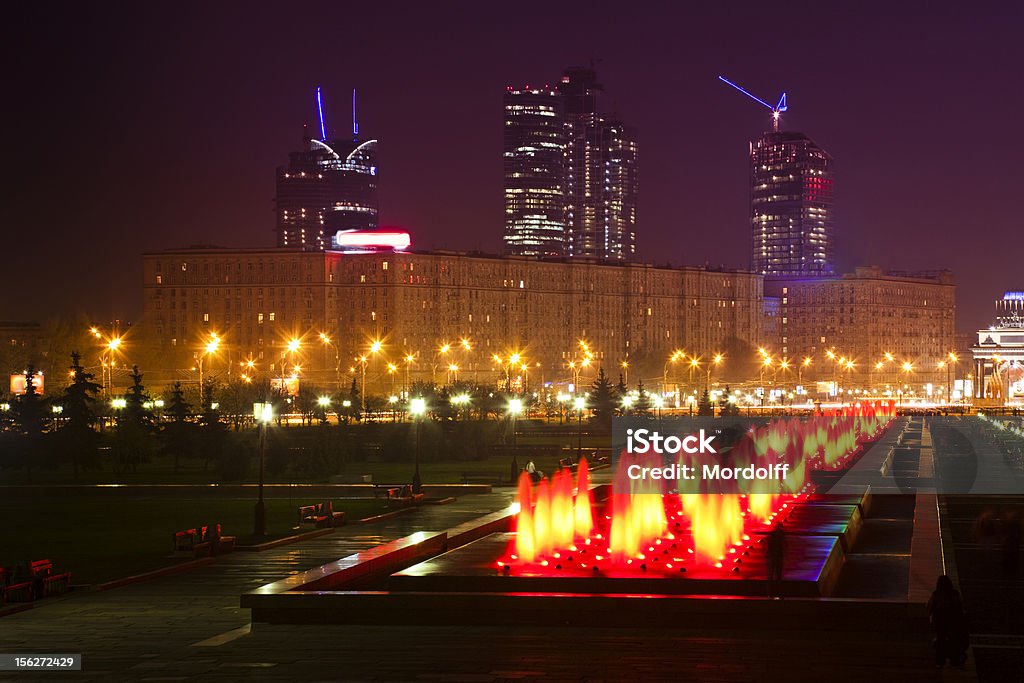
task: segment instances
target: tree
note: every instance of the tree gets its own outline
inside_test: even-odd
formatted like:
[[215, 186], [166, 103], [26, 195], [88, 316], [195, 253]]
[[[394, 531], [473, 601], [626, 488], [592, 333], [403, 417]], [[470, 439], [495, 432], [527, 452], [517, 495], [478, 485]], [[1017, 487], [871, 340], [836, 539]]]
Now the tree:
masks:
[[79, 469], [96, 466], [97, 449], [99, 438], [96, 428], [98, 419], [97, 410], [97, 397], [101, 387], [94, 380], [94, 375], [88, 372], [81, 364], [81, 356], [76, 350], [71, 355], [71, 364], [70, 369], [71, 383], [65, 388], [61, 403], [64, 423], [58, 434], [60, 453], [73, 464], [74, 478], [78, 479]]
[[714, 409], [710, 399], [709, 391], [705, 388], [700, 398], [698, 404], [698, 416], [714, 416]]
[[621, 400], [628, 395], [628, 388], [623, 378], [623, 375], [620, 373], [618, 382], [615, 389], [618, 398]]
[[[362, 419], [361, 410], [360, 392], [357, 384], [357, 380], [353, 377], [350, 389], [346, 395], [341, 396], [341, 406], [338, 412], [339, 417], [344, 417], [345, 421], [353, 420], [358, 421]], [[347, 400], [348, 404], [344, 404]]]
[[727, 416], [737, 416], [740, 412], [738, 406], [734, 400], [730, 400], [732, 396], [731, 388], [726, 384], [722, 397], [720, 407], [720, 415], [724, 417]]
[[610, 428], [617, 407], [616, 394], [602, 366], [593, 384], [590, 396], [592, 403], [592, 422], [601, 427]]
[[19, 396], [13, 407], [15, 428], [17, 439], [16, 451], [21, 462], [26, 468], [29, 482], [32, 481], [33, 464], [45, 459], [43, 436], [46, 429], [46, 401], [37, 392], [34, 380], [38, 372], [34, 365], [28, 365], [25, 374], [25, 392]]
[[214, 406], [214, 387], [211, 382], [202, 391], [202, 403], [199, 421], [198, 438], [198, 449], [204, 461], [204, 471], [208, 468], [210, 461], [219, 461], [223, 456], [227, 432], [227, 426], [221, 419], [220, 413]]
[[136, 364], [130, 374], [132, 384], [124, 395], [124, 407], [118, 418], [114, 438], [114, 451], [118, 463], [122, 471], [126, 471], [128, 467], [135, 469], [142, 462], [147, 460], [153, 445], [151, 437], [154, 427], [152, 411], [147, 406], [150, 400], [142, 383], [143, 377]]
[[633, 405], [632, 412], [635, 417], [651, 417], [651, 405], [652, 403], [649, 392], [645, 389], [642, 380], [638, 382], [638, 395], [637, 399]]
[[140, 373], [138, 365], [133, 365], [130, 375], [132, 382], [125, 395], [124, 419], [137, 424], [146, 431], [151, 431], [154, 425], [154, 420], [149, 397], [142, 382], [144, 376]]
[[180, 382], [175, 382], [166, 400], [165, 413], [170, 420], [164, 426], [161, 434], [163, 443], [162, 448], [164, 453], [172, 456], [174, 460], [174, 470], [176, 473], [179, 469], [180, 458], [190, 452], [193, 439], [193, 426], [188, 421], [192, 411], [191, 405], [184, 399], [184, 391]]

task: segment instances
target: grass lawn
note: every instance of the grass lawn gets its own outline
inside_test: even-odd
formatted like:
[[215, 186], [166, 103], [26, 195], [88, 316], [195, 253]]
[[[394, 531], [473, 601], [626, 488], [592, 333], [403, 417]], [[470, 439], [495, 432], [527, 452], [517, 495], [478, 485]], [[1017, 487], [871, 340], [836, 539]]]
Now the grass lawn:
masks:
[[[252, 542], [254, 500], [205, 498], [199, 499], [147, 498], [143, 499], [120, 498], [107, 504], [98, 495], [68, 496], [42, 502], [25, 497], [0, 499], [0, 519], [3, 523], [0, 539], [0, 565], [11, 566], [22, 561], [50, 559], [58, 569], [72, 571], [74, 584], [97, 583], [167, 566], [182, 561], [171, 557], [173, 532], [217, 522], [221, 524], [223, 534], [239, 536], [239, 543]], [[318, 502], [311, 500], [267, 499], [268, 540], [296, 533], [298, 505]], [[334, 510], [344, 510], [350, 521], [387, 511], [382, 501], [335, 499]]]
[[[137, 470], [120, 473], [110, 467], [82, 472], [76, 480], [70, 465], [65, 465], [52, 469], [34, 471], [32, 483], [38, 485], [103, 484], [108, 483], [131, 484], [207, 484], [221, 482], [215, 470], [204, 471], [202, 465], [193, 461], [187, 462], [176, 473], [169, 458], [159, 456], [139, 466]], [[503, 480], [508, 480], [512, 459], [508, 456], [493, 456], [482, 460], [421, 462], [421, 477], [425, 484], [461, 484], [463, 473], [488, 474], [500, 474]], [[410, 483], [414, 470], [414, 462], [410, 459], [396, 462], [355, 461], [347, 463], [342, 473], [351, 477], [366, 474], [372, 475], [374, 483]], [[0, 469], [0, 485], [22, 486], [28, 483], [25, 471]], [[327, 483], [327, 478], [314, 479], [289, 474], [278, 477], [267, 474], [266, 483]], [[557, 464], [558, 456], [535, 458], [535, 466], [547, 473], [553, 472]], [[237, 483], [256, 483], [256, 471]], [[518, 458], [520, 468], [526, 465], [525, 455]], [[583, 448], [587, 450], [587, 442], [585, 438]]]

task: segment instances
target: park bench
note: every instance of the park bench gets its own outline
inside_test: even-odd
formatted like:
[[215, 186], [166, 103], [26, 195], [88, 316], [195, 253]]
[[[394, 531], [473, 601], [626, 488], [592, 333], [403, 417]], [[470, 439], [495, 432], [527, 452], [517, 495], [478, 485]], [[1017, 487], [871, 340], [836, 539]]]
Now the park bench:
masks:
[[405, 485], [394, 489], [394, 493], [387, 498], [387, 505], [389, 508], [402, 507], [407, 507], [421, 503], [425, 498], [425, 494], [421, 493], [413, 493], [412, 485]]
[[400, 493], [402, 487], [394, 485], [374, 484], [374, 498], [384, 497], [390, 499], [396, 496]]
[[11, 570], [5, 567], [0, 567], [0, 605], [12, 601], [12, 598], [21, 598], [23, 602], [32, 600], [32, 580], [26, 580], [14, 582], [13, 573]]
[[175, 532], [173, 536], [174, 554], [188, 553], [197, 558], [233, 552], [236, 538], [233, 536], [222, 536], [220, 524], [216, 524]]
[[55, 572], [52, 563], [49, 559], [31, 561], [31, 573], [34, 585], [33, 589], [34, 599], [58, 593], [63, 593], [71, 589], [71, 572]]
[[332, 502], [328, 501], [312, 505], [302, 506], [298, 507], [299, 517], [299, 526], [308, 525], [312, 525], [318, 528], [324, 528], [344, 525], [345, 512], [334, 512]]
[[0, 605], [14, 600], [23, 601], [33, 601], [49, 595], [66, 592], [71, 588], [71, 572], [54, 572], [53, 565], [49, 559], [31, 561], [29, 568], [28, 576], [21, 580], [15, 582], [12, 571], [6, 568], [0, 567]]
[[461, 483], [466, 484], [503, 484], [505, 481], [505, 475], [501, 472], [463, 472], [461, 478]]

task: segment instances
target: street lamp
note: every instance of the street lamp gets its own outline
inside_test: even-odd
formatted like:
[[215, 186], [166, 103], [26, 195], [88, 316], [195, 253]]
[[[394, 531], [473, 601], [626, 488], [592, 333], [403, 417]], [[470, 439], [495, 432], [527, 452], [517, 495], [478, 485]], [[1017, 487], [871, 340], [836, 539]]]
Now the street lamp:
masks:
[[686, 358], [686, 352], [682, 350], [675, 350], [670, 356], [663, 366], [663, 373], [662, 394], [664, 394], [667, 389], [668, 370], [670, 365]]
[[958, 355], [954, 352], [950, 351], [947, 355], [947, 360], [946, 364], [947, 368], [947, 401], [949, 401], [951, 396], [953, 379], [954, 366], [958, 363]]
[[361, 401], [361, 412], [365, 414], [366, 410], [366, 370], [369, 359], [369, 355], [375, 355], [380, 353], [382, 349], [382, 341], [378, 340], [372, 340], [369, 347], [369, 354], [360, 356], [359, 360], [362, 366], [362, 378]]
[[205, 356], [214, 354], [219, 349], [221, 340], [219, 336], [215, 333], [211, 333], [210, 338], [205, 345], [198, 358], [199, 388], [200, 404], [203, 404], [204, 389], [203, 368]]
[[623, 381], [624, 385], [628, 388], [628, 374], [629, 364], [628, 360], [623, 360], [620, 364], [623, 371]]
[[340, 392], [341, 387], [340, 376], [340, 352], [337, 346], [331, 338], [324, 332], [319, 332], [319, 340], [323, 343], [324, 355], [324, 363], [325, 369], [328, 365], [328, 348], [333, 347], [335, 354], [335, 364], [334, 369], [337, 388]]
[[723, 354], [717, 352], [713, 357], [711, 362], [708, 364], [705, 388], [705, 391], [710, 391], [710, 386], [712, 371], [719, 366], [723, 362], [724, 358]]
[[[913, 371], [914, 367], [912, 362], [908, 361], [903, 361], [901, 368], [906, 376], [904, 379], [904, 385], [908, 382], [910, 373]], [[900, 405], [902, 405], [903, 392], [901, 389], [900, 396]]]
[[515, 482], [519, 472], [519, 467], [515, 447], [516, 443], [515, 432], [515, 422], [517, 417], [523, 410], [523, 401], [518, 398], [513, 398], [508, 401], [507, 412], [510, 423], [510, 429], [513, 452], [513, 457], [511, 465], [511, 476], [510, 481]]
[[577, 462], [579, 462], [582, 451], [582, 418], [583, 412], [586, 406], [586, 399], [582, 396], [577, 396], [574, 400], [574, 408], [576, 409], [578, 416], [578, 437]]
[[410, 387], [410, 370], [412, 365], [416, 359], [415, 354], [409, 353], [404, 357], [405, 365], [405, 393], [408, 394]]
[[365, 415], [366, 407], [366, 369], [368, 361], [368, 357], [365, 355], [360, 355], [357, 360], [359, 361], [361, 370], [361, 388], [360, 392], [361, 406], [361, 414]]
[[396, 393], [395, 392], [395, 385], [398, 368], [396, 364], [389, 362], [387, 365], [387, 373], [391, 376], [392, 394]]
[[273, 420], [273, 407], [271, 403], [263, 402], [254, 404], [254, 418], [259, 426], [259, 464], [258, 497], [254, 512], [254, 536], [265, 536], [267, 532], [266, 523], [266, 511], [263, 493], [264, 485], [264, 475], [266, 444], [266, 432], [268, 424]]
[[426, 411], [426, 403], [425, 399], [418, 397], [411, 400], [409, 406], [409, 411], [412, 416], [414, 421], [415, 439], [415, 470], [412, 483], [412, 490], [414, 494], [419, 494], [422, 490], [422, 484], [419, 467], [420, 451], [420, 420]]
[[105, 346], [107, 350], [105, 364], [101, 355], [101, 375], [104, 367], [106, 368], [109, 388], [109, 393], [113, 393], [113, 374], [115, 353], [118, 351], [122, 344], [122, 337], [116, 336], [108, 340]]
[[798, 384], [802, 385], [802, 374], [804, 369], [809, 367], [812, 363], [812, 358], [808, 356], [804, 358], [800, 365], [798, 367]]

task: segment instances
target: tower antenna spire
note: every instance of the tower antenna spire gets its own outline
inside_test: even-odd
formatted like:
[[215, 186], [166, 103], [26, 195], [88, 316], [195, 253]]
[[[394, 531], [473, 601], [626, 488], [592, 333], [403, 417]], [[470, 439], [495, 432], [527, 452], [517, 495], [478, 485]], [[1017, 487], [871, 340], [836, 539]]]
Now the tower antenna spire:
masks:
[[321, 142], [325, 142], [327, 137], [322, 103], [321, 87], [317, 86], [316, 94], [321, 136]]
[[359, 129], [357, 119], [357, 111], [356, 104], [357, 100], [356, 95], [356, 89], [353, 87], [352, 96], [352, 133], [354, 141], [358, 139]]
[[772, 111], [773, 131], [778, 132], [780, 123], [781, 113], [787, 111], [788, 107], [787, 102], [787, 93], [783, 91], [777, 104], [773, 106], [767, 102], [751, 93], [737, 84], [727, 79], [719, 74], [718, 79], [765, 107]]

